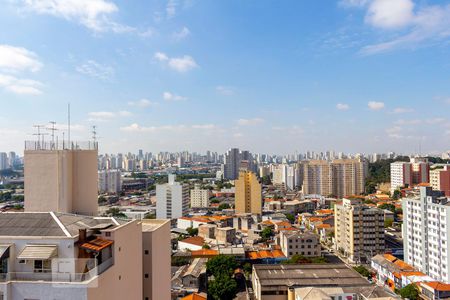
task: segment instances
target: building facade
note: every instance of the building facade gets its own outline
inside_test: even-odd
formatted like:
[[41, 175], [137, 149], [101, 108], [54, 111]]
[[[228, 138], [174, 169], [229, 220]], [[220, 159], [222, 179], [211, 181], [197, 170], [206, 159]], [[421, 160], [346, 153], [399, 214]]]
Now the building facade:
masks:
[[206, 189], [201, 189], [199, 184], [198, 186], [197, 183], [194, 188], [190, 192], [190, 197], [191, 207], [195, 207], [197, 208], [204, 207], [208, 207], [209, 205], [209, 199], [211, 195], [211, 194], [210, 190]]
[[110, 169], [108, 170], [104, 170], [98, 171], [98, 189], [99, 193], [119, 193], [122, 189], [122, 184], [121, 171], [119, 170], [114, 170]]
[[239, 179], [235, 181], [235, 210], [237, 214], [249, 213], [254, 214], [261, 214], [262, 208], [262, 192], [261, 185], [256, 177], [255, 173], [248, 171], [241, 171], [239, 175]]
[[175, 181], [176, 177], [172, 173], [168, 177], [168, 184], [160, 184], [156, 185], [156, 192], [157, 204], [156, 202], [157, 219], [175, 219], [186, 215], [189, 208], [189, 186]]
[[405, 261], [433, 278], [439, 281], [450, 283], [450, 248], [448, 245], [450, 222], [450, 203], [441, 191], [436, 191], [429, 187], [419, 187], [418, 193], [402, 199], [403, 211], [403, 231], [404, 251]]
[[319, 236], [315, 234], [310, 232], [292, 231], [281, 231], [280, 236], [280, 243], [281, 249], [287, 258], [290, 258], [294, 255], [300, 255], [306, 257], [317, 257], [321, 256], [321, 245], [319, 240]]
[[383, 253], [385, 249], [384, 226], [384, 211], [380, 209], [367, 206], [363, 204], [361, 199], [344, 199], [341, 204], [335, 204], [335, 248], [349, 258], [352, 262], [370, 261], [370, 258], [380, 253]]

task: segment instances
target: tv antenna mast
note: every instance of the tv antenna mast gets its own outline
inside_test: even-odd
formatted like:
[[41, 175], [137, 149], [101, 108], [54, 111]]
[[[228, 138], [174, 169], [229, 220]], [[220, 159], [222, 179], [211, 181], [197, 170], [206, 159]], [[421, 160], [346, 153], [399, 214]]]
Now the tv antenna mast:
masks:
[[92, 126], [92, 132], [91, 130], [92, 135], [92, 138], [94, 142], [94, 144], [96, 143], [98, 138], [97, 135], [97, 126], [95, 125]]
[[55, 121], [51, 121], [48, 123], [52, 126], [50, 127], [45, 128], [50, 131], [51, 131], [52, 141], [52, 147], [56, 146], [55, 145], [55, 131], [59, 130], [56, 127], [56, 123]]
[[44, 134], [40, 131], [45, 128], [45, 125], [33, 125], [34, 129], [35, 127], [37, 131], [37, 133], [32, 134], [36, 136], [37, 136], [37, 149], [40, 150], [41, 142], [41, 136], [42, 138], [42, 144], [43, 142], [43, 136]]

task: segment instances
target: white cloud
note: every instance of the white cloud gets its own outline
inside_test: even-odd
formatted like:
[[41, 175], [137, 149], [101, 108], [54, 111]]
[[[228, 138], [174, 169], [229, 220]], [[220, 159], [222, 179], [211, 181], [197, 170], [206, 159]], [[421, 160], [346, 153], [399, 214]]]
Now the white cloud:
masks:
[[365, 5], [370, 1], [368, 0], [341, 0], [339, 3], [339, 5], [347, 7], [361, 7]]
[[369, 101], [368, 104], [369, 109], [374, 110], [380, 110], [384, 108], [385, 106], [385, 104], [383, 102]]
[[394, 122], [394, 124], [399, 125], [417, 125], [422, 123], [422, 120], [418, 119], [409, 119], [407, 120], [403, 119], [399, 119]]
[[0, 45], [0, 69], [7, 72], [28, 71], [35, 72], [40, 70], [43, 64], [38, 60], [36, 54], [24, 48], [20, 47], [16, 47], [8, 45]]
[[180, 96], [172, 93], [170, 92], [164, 92], [163, 95], [164, 100], [169, 101], [182, 101], [187, 100], [187, 97]]
[[140, 36], [144, 38], [147, 38], [155, 36], [157, 33], [157, 31], [153, 28], [147, 28], [146, 30], [139, 33], [139, 37]]
[[222, 86], [217, 86], [216, 89], [217, 92], [223, 95], [228, 96], [234, 95], [235, 92], [233, 88], [232, 87]]
[[176, 41], [180, 41], [188, 37], [191, 33], [189, 29], [188, 28], [184, 26], [180, 31], [173, 33], [173, 37]]
[[161, 62], [167, 63], [168, 67], [172, 69], [181, 73], [189, 71], [199, 66], [197, 64], [195, 61], [191, 56], [185, 55], [181, 57], [170, 57], [164, 53], [160, 52], [156, 52], [154, 56], [155, 59]]
[[414, 17], [413, 8], [414, 10], [414, 3], [410, 0], [373, 0], [369, 6], [365, 19], [366, 22], [372, 26], [381, 28], [388, 29], [403, 27], [410, 24]]
[[158, 106], [158, 103], [147, 99], [141, 99], [137, 101], [132, 101], [128, 102], [128, 105], [133, 106], [144, 108], [145, 107]]
[[132, 116], [132, 112], [122, 110], [122, 111], [115, 112], [107, 111], [90, 112], [88, 113], [89, 119], [87, 120], [91, 121], [93, 121], [100, 122], [109, 121], [117, 117], [128, 117]]
[[250, 119], [241, 119], [237, 120], [237, 124], [241, 126], [249, 126], [262, 124], [264, 121], [264, 119], [260, 118], [254, 118]]
[[134, 31], [135, 29], [131, 27], [114, 22], [110, 18], [112, 14], [118, 12], [118, 8], [114, 3], [107, 0], [22, 0], [23, 5], [27, 10], [35, 12], [39, 14], [46, 14], [66, 19], [66, 20], [78, 22], [80, 24], [95, 32], [100, 32], [111, 31], [116, 33], [120, 33]]
[[0, 74], [0, 86], [6, 90], [13, 93], [21, 95], [38, 95], [42, 94], [41, 88], [43, 84], [38, 81], [33, 80], [29, 79], [20, 79], [10, 75]]
[[128, 126], [122, 127], [121, 126], [120, 130], [126, 132], [135, 132], [139, 133], [164, 131], [169, 132], [183, 132], [195, 130], [208, 131], [218, 129], [214, 124], [208, 124], [186, 125], [174, 125], [152, 126], [142, 126], [137, 123], [133, 123]]
[[88, 60], [87, 62], [75, 68], [80, 73], [96, 78], [103, 80], [107, 80], [111, 79], [115, 72], [113, 68], [111, 66], [103, 65], [93, 60]]
[[366, 55], [371, 55], [391, 51], [395, 49], [404, 48], [414, 49], [418, 46], [423, 45], [427, 46], [448, 39], [450, 35], [450, 5], [445, 5], [421, 6], [415, 12], [411, 6], [413, 1], [405, 0], [392, 1], [390, 0], [377, 0], [372, 3], [371, 7], [378, 3], [382, 3], [383, 5], [378, 4], [376, 13], [369, 11], [366, 18], [367, 22], [376, 27], [386, 29], [402, 29], [397, 36], [379, 43], [367, 45], [360, 50], [361, 54]]
[[343, 111], [351, 109], [349, 108], [351, 107], [347, 104], [342, 103], [338, 103], [336, 106], [337, 109], [339, 110], [343, 110]]
[[410, 108], [400, 107], [398, 107], [394, 109], [391, 113], [396, 114], [409, 113], [414, 111], [414, 109]]
[[441, 124], [445, 122], [446, 120], [445, 118], [437, 117], [435, 118], [428, 119], [427, 118], [426, 123], [434, 125], [435, 124]]

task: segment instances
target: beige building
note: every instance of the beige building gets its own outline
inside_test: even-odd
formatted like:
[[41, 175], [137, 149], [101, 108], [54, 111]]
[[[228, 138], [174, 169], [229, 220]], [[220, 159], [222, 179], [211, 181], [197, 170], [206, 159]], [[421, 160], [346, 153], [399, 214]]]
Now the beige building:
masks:
[[235, 182], [235, 210], [237, 214], [244, 213], [261, 214], [262, 208], [262, 194], [261, 185], [256, 177], [255, 173], [248, 171], [242, 171], [239, 174], [239, 178]]
[[98, 190], [97, 159], [98, 152], [97, 144], [91, 143], [83, 146], [75, 145], [72, 150], [67, 149], [59, 150], [49, 146], [48, 149], [42, 145], [37, 145], [33, 142], [26, 142], [26, 146], [24, 154], [25, 198], [24, 208], [26, 212], [42, 212], [55, 211], [65, 213], [71, 213], [95, 216], [98, 212], [97, 188]]
[[359, 195], [364, 193], [365, 181], [368, 171], [368, 166], [366, 161], [358, 159], [337, 159], [330, 162], [323, 160], [314, 160], [300, 164], [303, 168], [303, 182], [302, 189], [304, 194], [318, 194], [326, 196], [333, 195], [339, 198], [354, 195]]
[[141, 225], [136, 221], [126, 221], [113, 218], [95, 217], [49, 212], [23, 212], [19, 213], [0, 213], [0, 263], [1, 267], [0, 286], [0, 299], [20, 300], [27, 299], [71, 299], [75, 300], [92, 299], [98, 300], [107, 299], [142, 299], [142, 240]]
[[280, 236], [280, 243], [281, 249], [287, 258], [290, 258], [294, 255], [301, 255], [305, 257], [317, 257], [321, 256], [321, 247], [318, 235], [310, 232], [292, 231], [281, 231]]
[[171, 262], [170, 220], [154, 220], [144, 219], [142, 222], [142, 242], [143, 264], [143, 300], [149, 300], [170, 299], [171, 295], [171, 287], [170, 283], [171, 279], [171, 272], [170, 268]]
[[231, 227], [218, 227], [217, 229], [216, 227], [215, 237], [217, 241], [217, 242], [225, 244], [229, 243], [233, 243], [236, 235], [236, 229], [235, 229]]
[[363, 204], [361, 199], [344, 199], [341, 204], [335, 204], [335, 248], [349, 258], [352, 262], [370, 261], [370, 258], [380, 253], [384, 253], [385, 248], [384, 229], [384, 211], [380, 209], [367, 206]]
[[190, 197], [191, 207], [198, 207], [196, 208], [204, 207], [208, 207], [209, 205], [209, 199], [211, 195], [211, 194], [210, 190], [206, 189], [202, 189], [201, 190], [200, 185], [196, 184], [194, 188], [190, 192]]

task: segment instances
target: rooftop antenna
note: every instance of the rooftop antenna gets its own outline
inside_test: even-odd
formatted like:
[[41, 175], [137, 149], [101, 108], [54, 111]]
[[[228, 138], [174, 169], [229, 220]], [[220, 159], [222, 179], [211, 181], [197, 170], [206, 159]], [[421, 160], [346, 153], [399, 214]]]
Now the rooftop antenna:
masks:
[[94, 145], [97, 141], [97, 130], [96, 132], [97, 126], [95, 125], [92, 126], [92, 132], [91, 130], [92, 136], [92, 138], [94, 142]]
[[71, 139], [70, 135], [71, 131], [70, 128], [71, 130], [70, 126], [71, 128], [70, 121], [70, 101], [68, 104], [68, 144], [70, 148], [70, 143], [71, 143], [70, 139]]
[[37, 133], [32, 134], [36, 136], [37, 136], [37, 149], [40, 150], [41, 138], [41, 137], [43, 134], [42, 132], [41, 134], [41, 129], [43, 129], [46, 127], [43, 125], [36, 125], [38, 124], [32, 126], [37, 129]]
[[46, 129], [50, 131], [51, 131], [52, 141], [52, 147], [54, 147], [55, 143], [55, 131], [59, 130], [56, 127], [56, 123], [55, 121], [51, 121], [48, 123], [52, 126], [47, 128]]

